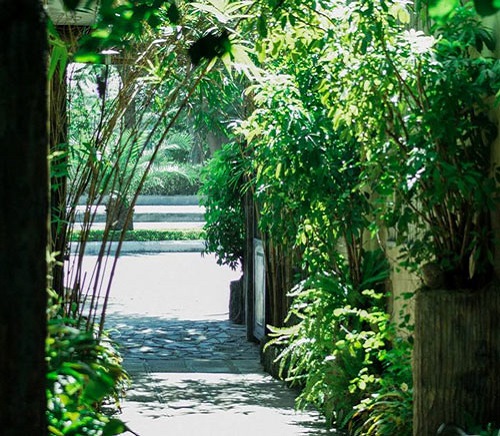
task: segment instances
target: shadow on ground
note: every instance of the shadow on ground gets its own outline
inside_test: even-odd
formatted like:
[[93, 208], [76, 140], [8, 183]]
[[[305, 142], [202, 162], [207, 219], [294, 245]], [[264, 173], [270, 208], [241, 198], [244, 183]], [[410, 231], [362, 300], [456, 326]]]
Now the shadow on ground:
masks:
[[[263, 374], [210, 374], [190, 373], [186, 374], [158, 373], [143, 373], [134, 375], [134, 385], [127, 395], [128, 408], [135, 403], [141, 407], [140, 414], [144, 417], [155, 420], [165, 420], [165, 429], [179, 421], [191, 422], [195, 421], [209, 423], [216, 417], [240, 423], [249, 423], [246, 428], [249, 432], [245, 433], [245, 428], [238, 430], [234, 429], [234, 434], [255, 434], [250, 432], [251, 427], [256, 425], [255, 419], [275, 424], [278, 434], [301, 435], [330, 435], [339, 433], [326, 430], [321, 419], [312, 412], [305, 413], [295, 412], [293, 406], [296, 392], [287, 388], [281, 383]], [[197, 435], [211, 434], [208, 429], [201, 427]], [[268, 427], [265, 434], [274, 435]]]

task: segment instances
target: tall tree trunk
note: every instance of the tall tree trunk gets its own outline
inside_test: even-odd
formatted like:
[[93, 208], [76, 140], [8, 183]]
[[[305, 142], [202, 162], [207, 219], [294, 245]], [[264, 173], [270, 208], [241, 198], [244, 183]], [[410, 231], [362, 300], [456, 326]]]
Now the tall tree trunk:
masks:
[[436, 290], [421, 291], [417, 293], [415, 308], [414, 385], [414, 422], [413, 435], [418, 436], [434, 436], [439, 426], [444, 423], [452, 423], [465, 427], [471, 421], [485, 426], [490, 423], [500, 424], [500, 286], [496, 285], [477, 291], [456, 290], [452, 291]]
[[48, 203], [46, 65], [47, 40], [41, 2], [37, 0], [0, 0], [0, 145], [1, 149], [0, 168], [0, 275], [1, 302], [0, 307], [0, 372], [2, 379], [0, 383], [0, 433], [5, 436], [33, 435], [42, 436], [46, 434], [45, 359], [44, 347], [46, 334], [46, 286], [47, 278], [46, 255], [48, 227]]

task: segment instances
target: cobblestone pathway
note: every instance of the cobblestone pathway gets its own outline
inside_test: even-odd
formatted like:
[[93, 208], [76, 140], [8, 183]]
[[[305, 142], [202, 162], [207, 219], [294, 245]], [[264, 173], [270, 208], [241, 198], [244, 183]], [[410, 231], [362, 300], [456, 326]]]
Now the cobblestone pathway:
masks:
[[[234, 325], [228, 321], [216, 320], [186, 320], [145, 317], [126, 317], [110, 316], [108, 322], [112, 322], [114, 328], [113, 337], [122, 347], [122, 351], [128, 365], [136, 367], [142, 363], [147, 362], [150, 367], [167, 369], [176, 372], [196, 372], [202, 369], [214, 372], [216, 368], [227, 371], [236, 372], [245, 363], [255, 368], [255, 363], [259, 360], [258, 347], [254, 344], [244, 340], [245, 334], [244, 327]], [[233, 362], [238, 362], [238, 368]]]
[[192, 253], [169, 253], [156, 255], [123, 256], [119, 261], [113, 288], [113, 295], [107, 318], [107, 328], [122, 348], [126, 368], [132, 377], [132, 385], [123, 404], [122, 418], [134, 432], [142, 436], [244, 436], [248, 435], [271, 436], [320, 435], [337, 434], [325, 430], [321, 421], [314, 413], [297, 413], [293, 408], [295, 393], [263, 372], [259, 362], [258, 346], [246, 341], [245, 328], [227, 321], [229, 282], [239, 277], [239, 273], [217, 266], [214, 258]]

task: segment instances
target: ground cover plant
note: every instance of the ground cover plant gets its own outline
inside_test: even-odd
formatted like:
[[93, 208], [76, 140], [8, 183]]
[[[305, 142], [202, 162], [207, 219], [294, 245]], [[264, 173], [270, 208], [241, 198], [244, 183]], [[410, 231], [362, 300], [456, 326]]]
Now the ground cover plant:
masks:
[[114, 343], [106, 336], [96, 337], [93, 333], [77, 328], [75, 320], [62, 315], [57, 295], [52, 294], [49, 315], [48, 334], [46, 345], [46, 358], [48, 366], [47, 381], [47, 417], [49, 434], [57, 436], [68, 435], [96, 435], [109, 436], [130, 431], [124, 423], [112, 416], [119, 411], [120, 402], [128, 383], [128, 376], [122, 367], [122, 359]]

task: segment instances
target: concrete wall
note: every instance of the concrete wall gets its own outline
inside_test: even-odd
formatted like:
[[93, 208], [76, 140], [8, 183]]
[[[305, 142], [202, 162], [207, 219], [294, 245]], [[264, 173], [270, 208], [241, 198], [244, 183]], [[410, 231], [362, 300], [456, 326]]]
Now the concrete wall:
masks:
[[389, 302], [389, 312], [392, 316], [393, 321], [398, 325], [403, 321], [406, 315], [410, 315], [410, 323], [412, 318], [414, 303], [414, 297], [408, 298], [407, 294], [414, 294], [417, 288], [421, 286], [421, 280], [417, 275], [410, 272], [397, 266], [398, 264], [399, 249], [393, 242], [387, 242], [386, 251], [388, 258], [391, 263], [391, 273], [389, 286], [391, 291], [391, 298]]

